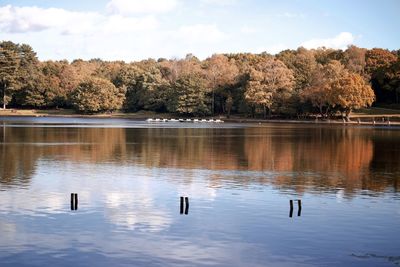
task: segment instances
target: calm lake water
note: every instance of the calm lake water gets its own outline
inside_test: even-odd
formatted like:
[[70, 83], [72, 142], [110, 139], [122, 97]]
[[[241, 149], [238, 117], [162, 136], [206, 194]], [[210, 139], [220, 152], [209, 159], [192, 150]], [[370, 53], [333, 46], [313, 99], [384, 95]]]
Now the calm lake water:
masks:
[[[0, 118], [0, 266], [340, 266], [400, 266], [400, 128], [379, 128], [282, 124], [191, 124], [181, 123], [149, 124], [145, 122], [111, 119], [12, 118]], [[184, 206], [181, 215], [180, 196], [189, 198], [189, 207]], [[77, 211], [74, 202], [71, 208], [71, 193], [78, 193]], [[296, 199], [302, 199], [300, 213]], [[295, 200], [290, 211], [290, 200]]]

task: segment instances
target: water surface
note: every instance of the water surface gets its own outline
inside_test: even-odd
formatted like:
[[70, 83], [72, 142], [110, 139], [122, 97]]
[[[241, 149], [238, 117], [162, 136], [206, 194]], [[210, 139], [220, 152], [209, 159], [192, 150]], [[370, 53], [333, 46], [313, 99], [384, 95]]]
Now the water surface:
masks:
[[[400, 130], [396, 128], [380, 128], [278, 124], [219, 124], [161, 123], [157, 124], [119, 119], [0, 118], [0, 266], [275, 266], [400, 266], [400, 192]], [[188, 196], [190, 204], [187, 215], [180, 213], [180, 196]], [[71, 210], [70, 193], [78, 193], [79, 199], [78, 210]], [[303, 202], [300, 215], [296, 200], [290, 217], [289, 201], [298, 199]]]

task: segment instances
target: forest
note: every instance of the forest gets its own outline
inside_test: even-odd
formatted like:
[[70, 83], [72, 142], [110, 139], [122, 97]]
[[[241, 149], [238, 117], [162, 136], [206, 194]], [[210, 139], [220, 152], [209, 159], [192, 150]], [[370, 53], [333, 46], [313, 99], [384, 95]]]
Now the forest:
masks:
[[379, 48], [368, 49], [350, 46], [345, 50], [332, 49], [328, 48], [285, 50], [275, 55], [265, 53], [257, 54], [247, 53], [215, 54], [204, 60], [200, 60], [190, 53], [184, 59], [149, 59], [136, 62], [112, 61], [104, 61], [100, 59], [82, 60], [40, 61], [32, 47], [26, 44], [17, 44], [10, 41], [1, 41], [0, 47], [0, 101], [4, 108], [73, 109], [80, 113], [90, 114], [115, 111], [136, 112], [141, 110], [175, 114], [182, 116], [228, 116], [234, 115], [269, 118], [274, 117], [301, 118], [318, 115], [325, 118], [336, 116], [348, 117], [352, 111], [373, 105], [378, 106], [400, 106], [400, 50], [392, 51]]

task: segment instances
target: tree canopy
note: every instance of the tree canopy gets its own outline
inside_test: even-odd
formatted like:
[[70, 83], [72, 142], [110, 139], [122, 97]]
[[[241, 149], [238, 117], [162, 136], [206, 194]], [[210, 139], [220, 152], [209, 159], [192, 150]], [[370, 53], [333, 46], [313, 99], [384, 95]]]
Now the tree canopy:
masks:
[[71, 96], [71, 103], [78, 111], [86, 113], [91, 113], [109, 111], [113, 111], [121, 108], [123, 103], [124, 97], [124, 93], [117, 88], [109, 81], [105, 79], [101, 78], [94, 77], [90, 77], [81, 82]]
[[65, 61], [39, 61], [34, 51], [29, 45], [3, 41], [0, 45], [0, 102], [4, 107], [65, 108], [74, 108], [79, 112], [90, 113], [116, 110], [131, 111], [145, 110], [159, 112], [169, 112], [192, 116], [240, 114], [246, 116], [261, 114], [272, 116], [306, 116], [316, 114], [327, 116], [349, 113], [354, 110], [372, 105], [393, 104], [400, 104], [400, 52], [378, 48], [368, 49], [350, 46], [345, 50], [322, 48], [309, 50], [302, 47], [295, 50], [284, 50], [276, 55], [244, 53], [226, 54], [216, 54], [202, 61], [191, 54], [182, 59], [150, 59], [128, 63], [121, 61], [104, 61], [100, 59]]

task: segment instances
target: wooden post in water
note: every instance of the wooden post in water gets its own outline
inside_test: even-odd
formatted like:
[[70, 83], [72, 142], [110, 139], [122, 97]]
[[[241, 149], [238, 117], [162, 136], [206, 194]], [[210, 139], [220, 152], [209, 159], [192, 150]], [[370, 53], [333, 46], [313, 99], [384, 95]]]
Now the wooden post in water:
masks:
[[75, 193], [75, 210], [79, 209], [78, 208], [78, 195], [79, 194]]
[[74, 193], [71, 193], [70, 207], [72, 211], [73, 209], [74, 211]]
[[297, 216], [301, 216], [301, 212], [302, 208], [301, 200], [299, 198], [298, 200], [298, 212]]
[[184, 197], [180, 197], [180, 214], [183, 214], [184, 210]]
[[185, 215], [187, 215], [189, 210], [189, 201], [188, 197], [185, 197], [185, 205], [186, 203], [185, 210]]
[[71, 193], [71, 200], [70, 202], [71, 206], [71, 210], [77, 210], [78, 208], [78, 194], [76, 193]]
[[293, 200], [290, 200], [290, 208], [289, 217], [292, 217], [293, 215]]

